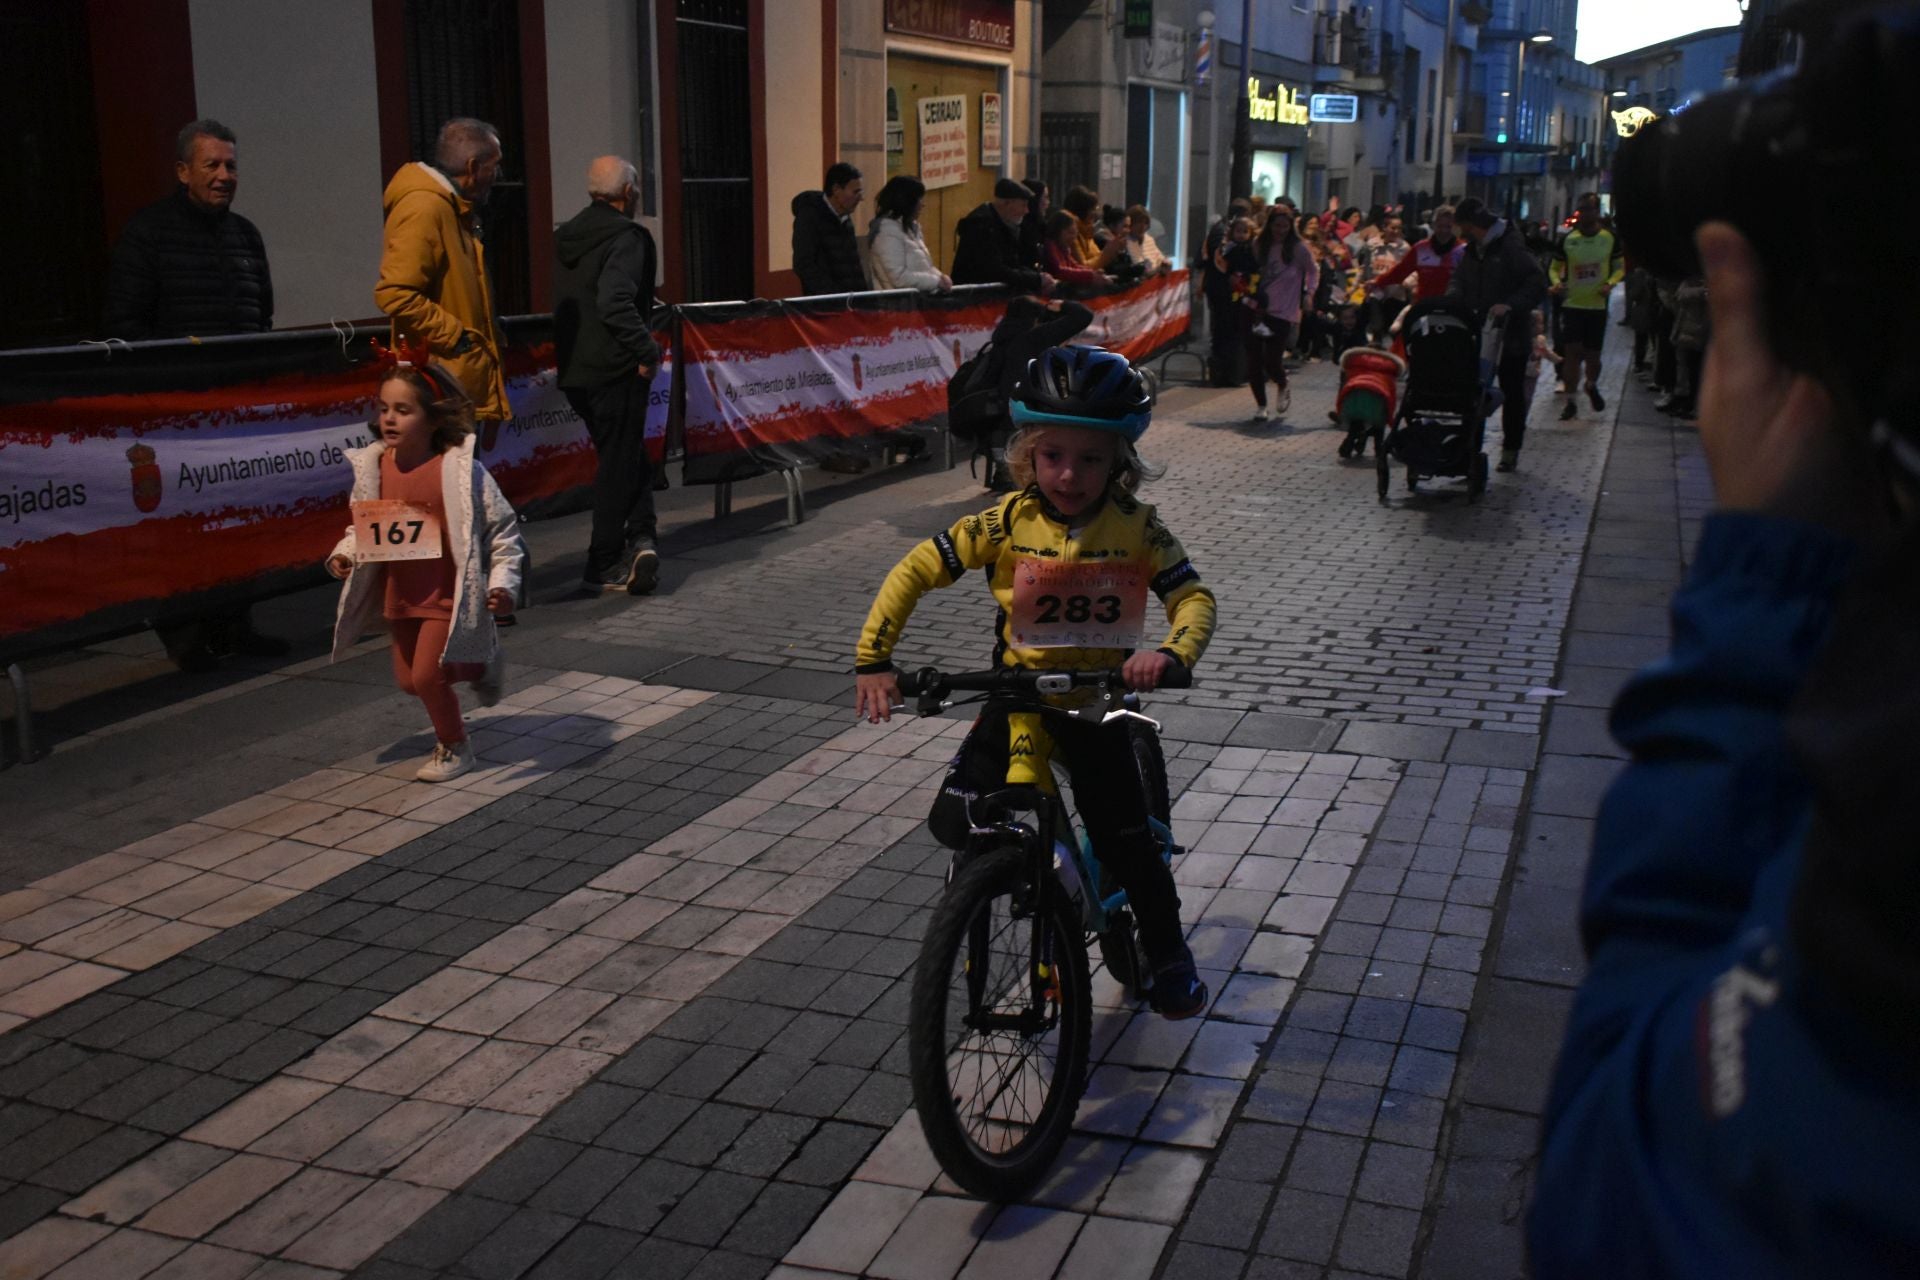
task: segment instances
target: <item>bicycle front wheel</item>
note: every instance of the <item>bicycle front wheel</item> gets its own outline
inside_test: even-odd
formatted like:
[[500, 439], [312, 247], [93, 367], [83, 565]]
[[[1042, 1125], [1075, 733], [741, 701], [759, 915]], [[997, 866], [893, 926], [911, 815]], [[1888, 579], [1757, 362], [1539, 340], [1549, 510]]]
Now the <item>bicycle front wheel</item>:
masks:
[[1090, 1038], [1090, 983], [1084, 937], [1064, 893], [1051, 893], [1040, 910], [1030, 882], [1033, 858], [1016, 847], [1005, 847], [976, 859], [957, 876], [934, 913], [921, 948], [912, 990], [909, 1045], [914, 1101], [929, 1146], [948, 1175], [967, 1191], [995, 1201], [1015, 1199], [1043, 1178], [1069, 1135], [1086, 1080]]

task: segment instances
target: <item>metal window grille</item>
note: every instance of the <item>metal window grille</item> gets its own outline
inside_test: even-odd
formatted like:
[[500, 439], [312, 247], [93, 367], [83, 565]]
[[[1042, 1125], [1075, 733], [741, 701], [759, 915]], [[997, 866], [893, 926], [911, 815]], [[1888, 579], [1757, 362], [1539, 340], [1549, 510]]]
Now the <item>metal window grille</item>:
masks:
[[752, 297], [754, 292], [753, 196], [749, 79], [748, 10], [747, 0], [677, 0], [675, 31], [679, 110], [678, 142], [681, 167], [681, 244], [688, 302]]
[[496, 311], [503, 315], [531, 312], [529, 216], [521, 93], [520, 39], [517, 0], [405, 0], [405, 16], [409, 135], [415, 159], [432, 161], [440, 124], [453, 117], [475, 117], [498, 129], [504, 154], [503, 168], [481, 213], [483, 234]]
[[1042, 113], [1039, 177], [1048, 184], [1052, 194], [1052, 205], [1057, 208], [1066, 191], [1077, 185], [1096, 186], [1100, 178], [1097, 144], [1099, 116], [1085, 113]]
[[107, 262], [90, 55], [83, 6], [38, 1], [0, 7], [0, 79], [5, 85], [15, 195], [0, 218], [6, 243], [24, 250], [9, 255], [7, 275], [11, 303], [0, 326], [0, 346], [34, 345], [54, 339], [97, 336]]

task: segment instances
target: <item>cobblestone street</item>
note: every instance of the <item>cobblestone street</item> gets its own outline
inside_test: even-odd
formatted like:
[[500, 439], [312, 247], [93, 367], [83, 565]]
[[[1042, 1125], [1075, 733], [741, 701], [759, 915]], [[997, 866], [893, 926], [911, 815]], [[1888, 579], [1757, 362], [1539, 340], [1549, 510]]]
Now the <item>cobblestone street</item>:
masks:
[[[105, 693], [76, 708], [52, 757], [0, 773], [9, 854], [0, 864], [0, 1276], [10, 1280], [465, 1280], [879, 1276], [1136, 1278], [1517, 1277], [1533, 1128], [1580, 958], [1573, 920], [1593, 810], [1618, 763], [1603, 712], [1620, 680], [1665, 649], [1665, 607], [1708, 497], [1693, 432], [1651, 412], [1615, 327], [1602, 386], [1610, 407], [1564, 424], [1544, 382], [1518, 475], [1498, 475], [1480, 504], [1444, 479], [1376, 501], [1374, 466], [1336, 459], [1331, 366], [1301, 369], [1285, 423], [1252, 423], [1246, 390], [1169, 389], [1142, 451], [1171, 471], [1145, 490], [1219, 596], [1221, 624], [1192, 691], [1155, 696], [1184, 856], [1174, 865], [1192, 945], [1215, 998], [1203, 1019], [1165, 1023], [1097, 972], [1093, 1075], [1059, 1168], [1025, 1204], [968, 1199], [938, 1172], [912, 1113], [904, 1030], [912, 965], [948, 862], [922, 821], [965, 716], [860, 726], [850, 713], [852, 642], [882, 574], [916, 541], [989, 503], [966, 471], [921, 464], [819, 487], [804, 525], [774, 528], [762, 498], [715, 522], [701, 490], [666, 508], [661, 589], [646, 600], [568, 594], [586, 532], [580, 517], [533, 526], [537, 604], [507, 636], [511, 692], [499, 707], [469, 712], [482, 768], [443, 787], [411, 781], [430, 743], [417, 702], [394, 691], [384, 640], [335, 667], [318, 658], [334, 595], [317, 589], [280, 605], [296, 658], [162, 708]], [[993, 609], [977, 578], [926, 598], [899, 647], [901, 665], [983, 666]]]

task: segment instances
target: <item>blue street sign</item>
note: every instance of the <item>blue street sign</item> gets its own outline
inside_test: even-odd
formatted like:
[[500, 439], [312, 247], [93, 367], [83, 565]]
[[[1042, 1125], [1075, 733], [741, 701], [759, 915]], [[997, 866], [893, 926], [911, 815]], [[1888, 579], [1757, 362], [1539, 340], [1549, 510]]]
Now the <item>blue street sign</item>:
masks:
[[1310, 97], [1309, 121], [1317, 123], [1355, 123], [1359, 118], [1359, 99], [1356, 95], [1315, 94]]

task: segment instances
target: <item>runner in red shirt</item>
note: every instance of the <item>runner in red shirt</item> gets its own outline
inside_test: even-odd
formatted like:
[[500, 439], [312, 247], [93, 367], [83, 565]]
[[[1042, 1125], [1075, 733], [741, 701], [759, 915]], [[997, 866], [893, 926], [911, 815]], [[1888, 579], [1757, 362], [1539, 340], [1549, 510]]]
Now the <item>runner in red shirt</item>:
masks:
[[1413, 302], [1439, 296], [1446, 292], [1452, 274], [1464, 251], [1464, 242], [1456, 233], [1452, 206], [1442, 206], [1434, 211], [1432, 235], [1416, 244], [1395, 266], [1369, 283], [1369, 291], [1380, 291], [1402, 282], [1410, 273], [1415, 275]]

